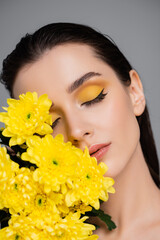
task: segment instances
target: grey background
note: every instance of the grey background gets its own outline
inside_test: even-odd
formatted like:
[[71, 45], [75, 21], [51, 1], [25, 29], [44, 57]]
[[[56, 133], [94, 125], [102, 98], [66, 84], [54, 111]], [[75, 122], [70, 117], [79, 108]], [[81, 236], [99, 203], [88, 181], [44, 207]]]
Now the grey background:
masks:
[[[0, 66], [3, 60], [13, 49], [22, 36], [28, 32], [30, 33], [44, 25], [53, 22], [61, 22], [59, 21], [81, 23], [89, 25], [112, 37], [127, 58], [140, 75], [143, 85], [150, 113], [151, 121], [158, 151], [160, 157], [160, 93], [160, 45], [160, 0], [0, 0]], [[0, 106], [6, 106], [6, 98], [9, 97], [8, 93], [0, 83]]]

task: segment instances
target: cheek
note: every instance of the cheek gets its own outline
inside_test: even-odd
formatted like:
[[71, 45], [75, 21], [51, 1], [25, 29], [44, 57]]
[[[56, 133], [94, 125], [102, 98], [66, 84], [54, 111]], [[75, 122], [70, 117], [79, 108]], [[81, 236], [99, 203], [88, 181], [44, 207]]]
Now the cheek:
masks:
[[138, 123], [134, 114], [131, 102], [129, 100], [128, 96], [123, 97], [125, 98], [121, 98], [116, 101], [112, 107], [111, 112], [113, 111], [113, 113], [111, 113], [112, 117], [112, 126], [114, 126], [116, 131], [117, 138], [120, 137], [123, 141], [123, 139], [125, 140], [121, 143], [125, 145], [126, 148], [127, 142], [129, 146], [130, 145], [135, 144], [139, 139], [139, 128]]
[[135, 118], [133, 113], [132, 111], [132, 107], [127, 96], [121, 94], [119, 97], [116, 93], [115, 95], [111, 96], [103, 102], [92, 107], [94, 108], [87, 110], [88, 111], [87, 115], [91, 122], [95, 127], [95, 129], [101, 129], [104, 133], [106, 129], [106, 134], [109, 135], [115, 133], [116, 135], [125, 130], [125, 128], [128, 133], [128, 130], [133, 123]]
[[[133, 111], [131, 103], [127, 99], [123, 97], [124, 98], [118, 98], [113, 101], [108, 107], [107, 111], [106, 112], [106, 122], [105, 133], [108, 139], [112, 142], [111, 149], [106, 157], [106, 163], [109, 168], [108, 173], [110, 176], [115, 177], [124, 169], [128, 162], [134, 155], [136, 151], [139, 140], [140, 135], [139, 126]], [[104, 127], [104, 122], [103, 125]]]
[[133, 107], [130, 98], [126, 92], [122, 89], [111, 93], [107, 100], [103, 103], [101, 107], [99, 107], [99, 114], [97, 111], [97, 118], [100, 117], [99, 121], [101, 120], [102, 125], [103, 123], [103, 128], [105, 125], [109, 133], [111, 129], [117, 132], [117, 134], [120, 132], [125, 131], [123, 132], [129, 133], [134, 132], [135, 128], [137, 131], [137, 122], [136, 118], [134, 114]]
[[53, 130], [52, 136], [54, 137], [58, 134], [62, 134], [64, 138], [64, 141], [67, 142], [68, 140], [66, 128], [64, 122], [63, 124], [61, 123], [57, 125], [59, 126], [57, 128], [56, 126]]

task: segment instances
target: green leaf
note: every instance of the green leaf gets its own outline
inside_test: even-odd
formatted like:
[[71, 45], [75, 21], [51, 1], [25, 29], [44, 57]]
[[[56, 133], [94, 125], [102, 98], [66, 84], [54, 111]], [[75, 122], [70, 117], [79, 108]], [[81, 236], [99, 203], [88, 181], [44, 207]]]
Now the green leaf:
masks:
[[108, 230], [110, 230], [110, 231], [116, 228], [116, 227], [115, 223], [111, 220], [111, 216], [105, 213], [104, 212], [104, 211], [100, 209], [98, 210], [97, 210], [93, 208], [92, 207], [92, 211], [90, 212], [86, 212], [86, 214], [84, 215], [91, 216], [96, 216], [100, 218], [107, 226]]

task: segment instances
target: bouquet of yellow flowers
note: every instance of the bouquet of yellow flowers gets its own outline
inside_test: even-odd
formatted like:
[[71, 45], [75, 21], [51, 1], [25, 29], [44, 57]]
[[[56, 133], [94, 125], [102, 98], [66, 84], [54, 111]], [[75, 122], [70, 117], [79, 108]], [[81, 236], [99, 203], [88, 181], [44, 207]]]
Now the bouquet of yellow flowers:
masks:
[[102, 162], [98, 165], [96, 158], [90, 156], [87, 147], [84, 151], [72, 145], [71, 142], [64, 142], [63, 135], [59, 134], [54, 138], [52, 135], [52, 117], [49, 113], [51, 102], [46, 94], [41, 95], [38, 99], [37, 93], [26, 92], [28, 93], [20, 95], [18, 100], [12, 99], [7, 100], [9, 107], [2, 108], [7, 112], [0, 112], [0, 121], [5, 124], [5, 128], [0, 131], [1, 144], [7, 147], [0, 146], [0, 219], [1, 222], [0, 239], [21, 240], [38, 240], [42, 239], [51, 240], [56, 239], [70, 240], [86, 239], [90, 240], [99, 238], [93, 234], [95, 226], [86, 222], [89, 215], [98, 216], [106, 222], [109, 230], [116, 227], [110, 216], [100, 210], [100, 201], [107, 201], [108, 197], [108, 193], [114, 193], [114, 179], [102, 176], [107, 170], [107, 166]]

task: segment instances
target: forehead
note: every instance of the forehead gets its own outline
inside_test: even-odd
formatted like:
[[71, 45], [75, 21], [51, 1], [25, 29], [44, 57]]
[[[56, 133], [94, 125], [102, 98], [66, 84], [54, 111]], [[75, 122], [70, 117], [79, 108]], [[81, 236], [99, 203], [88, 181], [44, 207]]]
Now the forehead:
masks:
[[[13, 88], [13, 93], [16, 98], [22, 93], [29, 91], [36, 91], [40, 94], [47, 93], [50, 95], [50, 91], [53, 91], [53, 87], [60, 91], [67, 88], [69, 84], [70, 84], [78, 78], [84, 74], [91, 71], [95, 72], [99, 72], [103, 75], [108, 75], [108, 77], [116, 77], [114, 71], [105, 63], [101, 59], [97, 57], [94, 51], [90, 46], [82, 44], [73, 43], [71, 44], [66, 44], [54, 47], [50, 50], [46, 51], [40, 59], [33, 63], [27, 65], [22, 68], [19, 72], [15, 80]], [[47, 87], [50, 86], [50, 89]]]

